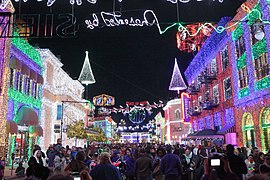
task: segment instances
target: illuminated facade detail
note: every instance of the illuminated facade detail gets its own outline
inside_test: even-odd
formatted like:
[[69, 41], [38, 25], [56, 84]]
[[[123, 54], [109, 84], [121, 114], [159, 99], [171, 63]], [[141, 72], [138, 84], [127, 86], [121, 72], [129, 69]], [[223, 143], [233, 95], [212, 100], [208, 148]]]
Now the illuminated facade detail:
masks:
[[107, 116], [103, 117], [97, 117], [95, 118], [93, 123], [94, 127], [101, 128], [105, 134], [106, 138], [111, 142], [113, 139], [112, 139], [115, 133], [116, 124], [110, 116]]
[[84, 52], [86, 53], [85, 59], [80, 75], [78, 80], [83, 84], [88, 85], [88, 84], [92, 84], [96, 82], [92, 71], [89, 59], [88, 52], [89, 51]]
[[[57, 138], [60, 138], [60, 134], [61, 120], [63, 121], [63, 144], [75, 145], [75, 139], [68, 139], [66, 133], [65, 133], [69, 125], [75, 122], [75, 121], [84, 120], [87, 127], [88, 122], [86, 104], [82, 96], [84, 89], [83, 85], [77, 80], [73, 80], [62, 68], [63, 65], [57, 57], [48, 49], [36, 49], [41, 53], [41, 58], [44, 64], [44, 80], [42, 105], [41, 120], [43, 124], [44, 131], [47, 132], [41, 140], [41, 146], [46, 150], [50, 144], [56, 143]], [[83, 140], [79, 140], [77, 145], [81, 145], [84, 143]], [[64, 101], [72, 101], [70, 103]], [[93, 106], [90, 107], [92, 110]], [[57, 111], [62, 111], [61, 113]]]
[[175, 62], [172, 76], [169, 88], [169, 90], [173, 91], [177, 91], [179, 95], [179, 93], [182, 89], [183, 90], [187, 89], [187, 87], [183, 79], [177, 63], [177, 61], [175, 58]]
[[[6, 147], [8, 143], [7, 136], [6, 126], [6, 122], [8, 115], [7, 113], [8, 109], [8, 88], [10, 72], [9, 71], [9, 62], [10, 52], [11, 40], [7, 38], [1, 38], [0, 41], [1, 50], [0, 51], [0, 156], [5, 158], [6, 154]], [[6, 4], [4, 4], [3, 8], [1, 3], [0, 7], [0, 12], [7, 12], [14, 13], [15, 10], [11, 2], [2, 2]], [[7, 36], [7, 32], [11, 32], [12, 26], [8, 27], [11, 29], [5, 29], [8, 31], [3, 31], [5, 22], [7, 22], [7, 19], [2, 18], [2, 22], [3, 24], [0, 25], [1, 32], [3, 32], [5, 36], [6, 34]]]

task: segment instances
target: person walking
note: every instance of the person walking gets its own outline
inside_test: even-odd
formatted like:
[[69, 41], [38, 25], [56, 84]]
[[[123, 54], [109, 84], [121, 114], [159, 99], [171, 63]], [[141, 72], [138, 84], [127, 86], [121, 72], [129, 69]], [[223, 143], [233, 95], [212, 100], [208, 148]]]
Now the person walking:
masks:
[[152, 159], [150, 159], [147, 155], [146, 157], [146, 153], [145, 149], [141, 149], [140, 152], [140, 157], [136, 160], [135, 167], [135, 175], [137, 180], [151, 180], [153, 179], [152, 174]]
[[172, 154], [172, 148], [171, 146], [167, 146], [166, 148], [167, 154], [161, 158], [161, 164], [160, 168], [162, 172], [165, 176], [165, 180], [180, 180], [181, 178], [182, 171], [181, 166], [181, 162], [179, 156], [175, 155], [177, 154]]
[[100, 155], [100, 163], [93, 168], [90, 172], [90, 176], [92, 177], [92, 180], [120, 180], [122, 179], [119, 171], [116, 167], [112, 165], [112, 163], [110, 159], [110, 154], [107, 152], [102, 152]]

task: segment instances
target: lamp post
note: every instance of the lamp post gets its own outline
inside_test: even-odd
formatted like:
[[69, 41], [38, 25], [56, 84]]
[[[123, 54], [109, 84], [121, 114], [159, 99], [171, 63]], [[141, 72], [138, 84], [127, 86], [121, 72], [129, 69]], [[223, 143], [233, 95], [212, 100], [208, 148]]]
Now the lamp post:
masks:
[[[60, 129], [60, 137], [62, 141], [63, 133], [63, 119], [64, 109], [64, 105], [65, 103], [72, 104], [87, 104], [85, 105], [85, 109], [89, 110], [87, 109], [89, 109], [88, 103], [90, 102], [86, 101], [80, 101], [82, 102], [78, 101], [74, 101], [64, 100], [65, 101], [61, 101], [62, 105], [62, 114]], [[88, 118], [87, 121], [88, 123]], [[88, 117], [88, 114], [87, 115]]]

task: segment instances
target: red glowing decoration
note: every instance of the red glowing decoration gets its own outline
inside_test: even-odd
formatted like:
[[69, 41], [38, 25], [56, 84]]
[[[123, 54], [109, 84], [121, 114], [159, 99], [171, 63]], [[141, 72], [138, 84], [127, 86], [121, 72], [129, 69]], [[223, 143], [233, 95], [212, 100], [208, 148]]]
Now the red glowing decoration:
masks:
[[177, 46], [180, 51], [184, 51], [191, 52], [199, 50], [201, 46], [202, 46], [205, 39], [209, 36], [210, 36], [213, 29], [210, 26], [204, 25], [201, 23], [198, 23], [194, 24], [190, 24], [185, 26], [185, 28], [179, 28], [177, 34], [176, 33], [177, 42]]

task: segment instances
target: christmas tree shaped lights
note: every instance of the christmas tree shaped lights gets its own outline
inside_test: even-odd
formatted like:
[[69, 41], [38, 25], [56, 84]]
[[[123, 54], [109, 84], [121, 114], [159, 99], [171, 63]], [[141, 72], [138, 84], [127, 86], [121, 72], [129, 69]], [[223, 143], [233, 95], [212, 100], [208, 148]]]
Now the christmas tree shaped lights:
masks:
[[78, 80], [83, 84], [85, 84], [87, 86], [88, 84], [92, 84], [96, 82], [92, 71], [88, 55], [88, 51], [84, 52], [86, 53], [85, 59], [80, 75]]
[[173, 72], [169, 88], [169, 90], [173, 91], [177, 91], [179, 95], [179, 91], [182, 90], [188, 89], [187, 88], [187, 87], [183, 79], [177, 63], [177, 60], [175, 59], [174, 69]]

